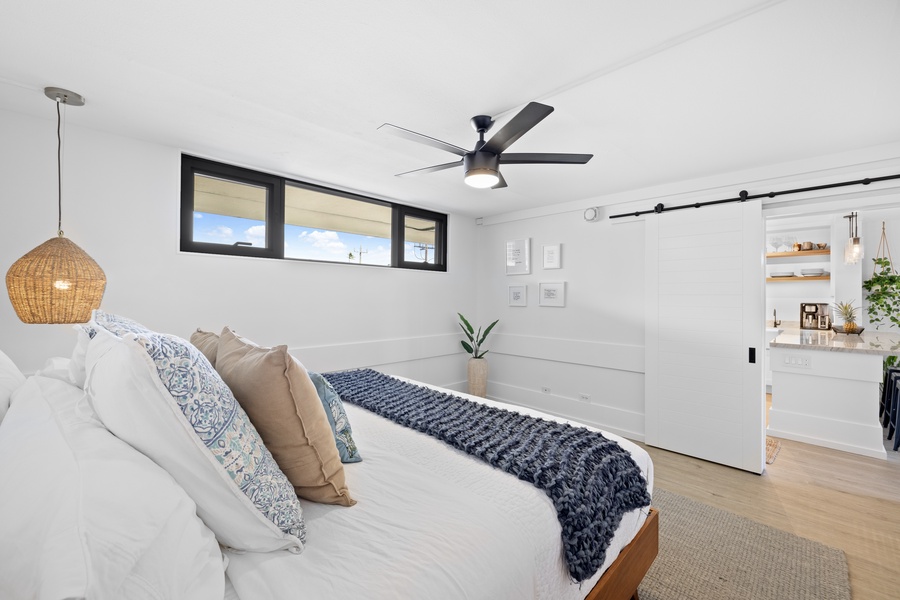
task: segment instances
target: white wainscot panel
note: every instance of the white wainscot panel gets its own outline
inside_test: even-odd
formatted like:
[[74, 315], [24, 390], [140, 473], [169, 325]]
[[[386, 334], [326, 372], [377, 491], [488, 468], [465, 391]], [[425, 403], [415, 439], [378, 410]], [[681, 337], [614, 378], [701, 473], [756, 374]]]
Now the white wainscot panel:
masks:
[[492, 352], [488, 355], [490, 370], [488, 380], [488, 396], [495, 399], [536, 409], [575, 420], [639, 441], [644, 439], [643, 373], [502, 354]]

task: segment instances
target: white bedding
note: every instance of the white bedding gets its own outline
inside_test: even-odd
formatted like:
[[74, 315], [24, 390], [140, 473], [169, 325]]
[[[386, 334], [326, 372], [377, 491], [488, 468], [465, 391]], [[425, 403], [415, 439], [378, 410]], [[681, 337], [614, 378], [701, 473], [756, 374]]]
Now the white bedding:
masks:
[[[350, 508], [303, 502], [303, 513], [307, 523], [308, 546], [300, 556], [285, 552], [239, 554], [228, 551], [227, 576], [241, 600], [396, 599], [530, 599], [563, 600], [584, 598], [618, 553], [633, 538], [646, 518], [647, 508], [626, 514], [607, 553], [606, 562], [593, 578], [580, 585], [571, 583], [563, 556], [559, 524], [552, 503], [543, 491], [489, 466], [426, 435], [397, 425], [356, 406], [345, 404], [363, 462], [344, 465], [348, 484], [359, 504]], [[645, 451], [623, 438], [603, 432], [631, 452], [652, 490], [652, 462]], [[469, 397], [474, 400], [557, 421], [576, 423], [520, 407]]]
[[82, 390], [67, 383], [64, 373], [44, 369], [45, 376], [33, 376], [15, 391], [10, 410], [0, 425], [0, 479], [5, 483], [0, 501], [0, 597], [5, 600], [24, 599], [89, 599], [170, 600], [181, 598], [213, 600], [224, 596], [224, 560], [213, 534], [196, 515], [196, 505], [164, 470], [107, 431], [96, 417]]

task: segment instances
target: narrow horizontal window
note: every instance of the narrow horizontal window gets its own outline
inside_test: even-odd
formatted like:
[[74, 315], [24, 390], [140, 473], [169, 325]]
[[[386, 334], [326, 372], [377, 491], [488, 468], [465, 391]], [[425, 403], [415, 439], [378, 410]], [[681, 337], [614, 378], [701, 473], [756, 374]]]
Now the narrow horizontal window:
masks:
[[391, 266], [391, 233], [392, 209], [389, 205], [337, 196], [289, 183], [285, 189], [285, 257], [313, 260]]
[[446, 215], [382, 200], [344, 192], [190, 156], [182, 155], [181, 250], [192, 252], [254, 256], [446, 271]]

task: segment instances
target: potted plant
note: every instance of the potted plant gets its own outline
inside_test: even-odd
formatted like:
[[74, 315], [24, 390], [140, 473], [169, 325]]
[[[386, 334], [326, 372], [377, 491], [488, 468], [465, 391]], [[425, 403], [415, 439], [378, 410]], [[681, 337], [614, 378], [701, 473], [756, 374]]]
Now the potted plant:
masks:
[[852, 302], [837, 302], [834, 306], [836, 313], [840, 316], [843, 321], [843, 333], [856, 333], [858, 328], [856, 322], [857, 308], [852, 306]]
[[470, 323], [462, 314], [458, 313], [461, 328], [466, 336], [467, 340], [461, 340], [461, 345], [471, 356], [467, 364], [468, 382], [468, 393], [482, 397], [486, 397], [486, 392], [488, 365], [484, 356], [489, 351], [480, 349], [491, 330], [498, 323], [499, 319], [490, 324], [483, 332], [480, 326], [476, 332]]

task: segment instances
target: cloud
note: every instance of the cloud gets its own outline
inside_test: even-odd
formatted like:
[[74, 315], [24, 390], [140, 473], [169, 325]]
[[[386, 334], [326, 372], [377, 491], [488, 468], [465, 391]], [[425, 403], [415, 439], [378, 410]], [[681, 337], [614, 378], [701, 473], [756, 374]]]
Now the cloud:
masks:
[[229, 227], [221, 225], [209, 230], [208, 234], [212, 237], [227, 239], [233, 238], [233, 230]]
[[203, 218], [203, 214], [202, 213], [194, 212], [194, 218], [197, 219], [201, 219]]
[[244, 231], [244, 235], [251, 241], [256, 245], [255, 241], [256, 242], [260, 242], [260, 245], [264, 245], [265, 240], [266, 236], [266, 225], [256, 225], [248, 228]]
[[323, 231], [318, 230], [307, 233], [305, 231], [298, 236], [304, 242], [310, 244], [315, 248], [325, 251], [332, 254], [344, 254], [348, 252], [348, 248], [345, 243], [341, 240], [338, 233], [333, 231]]

